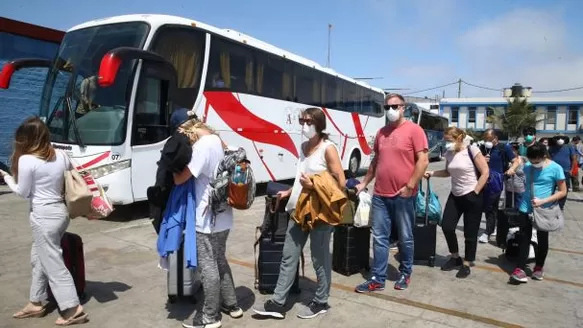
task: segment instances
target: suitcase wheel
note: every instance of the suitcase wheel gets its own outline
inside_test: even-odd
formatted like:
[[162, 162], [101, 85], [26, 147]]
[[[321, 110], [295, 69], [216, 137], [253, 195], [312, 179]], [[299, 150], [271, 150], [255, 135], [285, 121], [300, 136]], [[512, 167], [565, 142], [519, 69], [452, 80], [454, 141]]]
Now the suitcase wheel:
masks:
[[428, 261], [429, 268], [430, 267], [435, 267], [435, 257], [433, 256], [431, 256]]
[[176, 303], [177, 299], [177, 296], [175, 295], [168, 295], [168, 302], [172, 304], [175, 303]]

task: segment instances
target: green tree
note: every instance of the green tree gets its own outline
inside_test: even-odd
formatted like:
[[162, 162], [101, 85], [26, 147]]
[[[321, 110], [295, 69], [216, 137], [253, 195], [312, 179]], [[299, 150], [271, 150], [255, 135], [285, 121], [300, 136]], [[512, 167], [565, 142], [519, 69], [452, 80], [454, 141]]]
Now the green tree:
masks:
[[508, 100], [508, 109], [490, 107], [489, 109], [493, 110], [493, 115], [487, 118], [488, 122], [493, 124], [495, 128], [497, 128], [508, 134], [509, 138], [517, 138], [521, 136], [524, 128], [529, 127], [535, 127], [537, 123], [545, 120], [537, 118], [539, 114], [530, 103], [529, 105], [526, 98], [520, 98], [516, 97]]

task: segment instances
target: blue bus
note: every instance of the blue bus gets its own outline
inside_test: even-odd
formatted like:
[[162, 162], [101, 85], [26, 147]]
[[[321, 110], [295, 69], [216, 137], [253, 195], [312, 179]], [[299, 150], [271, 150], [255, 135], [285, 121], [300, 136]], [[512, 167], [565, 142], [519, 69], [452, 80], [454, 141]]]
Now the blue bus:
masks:
[[433, 113], [425, 109], [421, 108], [414, 103], [406, 103], [405, 117], [413, 122], [418, 123], [425, 132], [428, 140], [429, 148], [429, 156], [430, 160], [441, 160], [445, 151], [443, 140], [442, 142], [444, 131], [449, 127], [449, 120], [445, 117]]

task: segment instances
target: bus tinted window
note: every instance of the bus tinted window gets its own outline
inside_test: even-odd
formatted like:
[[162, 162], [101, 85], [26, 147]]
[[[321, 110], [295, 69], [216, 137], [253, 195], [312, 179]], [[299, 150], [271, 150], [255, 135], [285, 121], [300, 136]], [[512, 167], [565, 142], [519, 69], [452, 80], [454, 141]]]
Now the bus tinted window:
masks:
[[423, 129], [427, 130], [438, 131], [444, 131], [447, 129], [448, 123], [447, 119], [443, 117], [432, 114], [428, 112], [424, 111], [421, 116], [420, 125]]
[[174, 97], [173, 101], [177, 106], [187, 108], [192, 108], [199, 90], [200, 84], [205, 45], [205, 33], [190, 28], [178, 27], [163, 27], [157, 34], [152, 47], [153, 51], [159, 54], [172, 63], [177, 72], [178, 89]]
[[[314, 106], [356, 112], [365, 115], [380, 116], [384, 115], [383, 106], [384, 94], [345, 80], [333, 75], [329, 75], [311, 67], [296, 63], [282, 57], [229, 40], [213, 36], [211, 47], [206, 84], [206, 90], [228, 90], [235, 92], [254, 94], [259, 96], [300, 103]], [[197, 96], [194, 91], [192, 97]]]
[[303, 65], [295, 64], [294, 75], [295, 94], [294, 101], [304, 104], [312, 104], [320, 102], [320, 85], [319, 76], [315, 75], [315, 70]]

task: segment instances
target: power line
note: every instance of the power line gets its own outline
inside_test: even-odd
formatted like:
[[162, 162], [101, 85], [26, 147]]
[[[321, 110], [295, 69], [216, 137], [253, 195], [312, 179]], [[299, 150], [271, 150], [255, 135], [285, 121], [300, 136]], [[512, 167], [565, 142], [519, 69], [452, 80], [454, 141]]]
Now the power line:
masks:
[[579, 90], [583, 89], [583, 86], [578, 86], [580, 87], [575, 87], [563, 89], [551, 90], [537, 91], [533, 91], [533, 93], [542, 93], [546, 94], [551, 93], [557, 93], [566, 92], [570, 91]]
[[454, 82], [443, 85], [429, 88], [415, 91], [406, 93], [402, 94], [404, 95], [409, 95], [423, 92], [430, 91], [446, 87], [453, 85], [458, 84], [458, 80]]
[[495, 91], [500, 92], [504, 90], [504, 88], [494, 88], [483, 86], [478, 85], [470, 83], [464, 80], [462, 80], [462, 84], [463, 83], [469, 86], [486, 90]]

